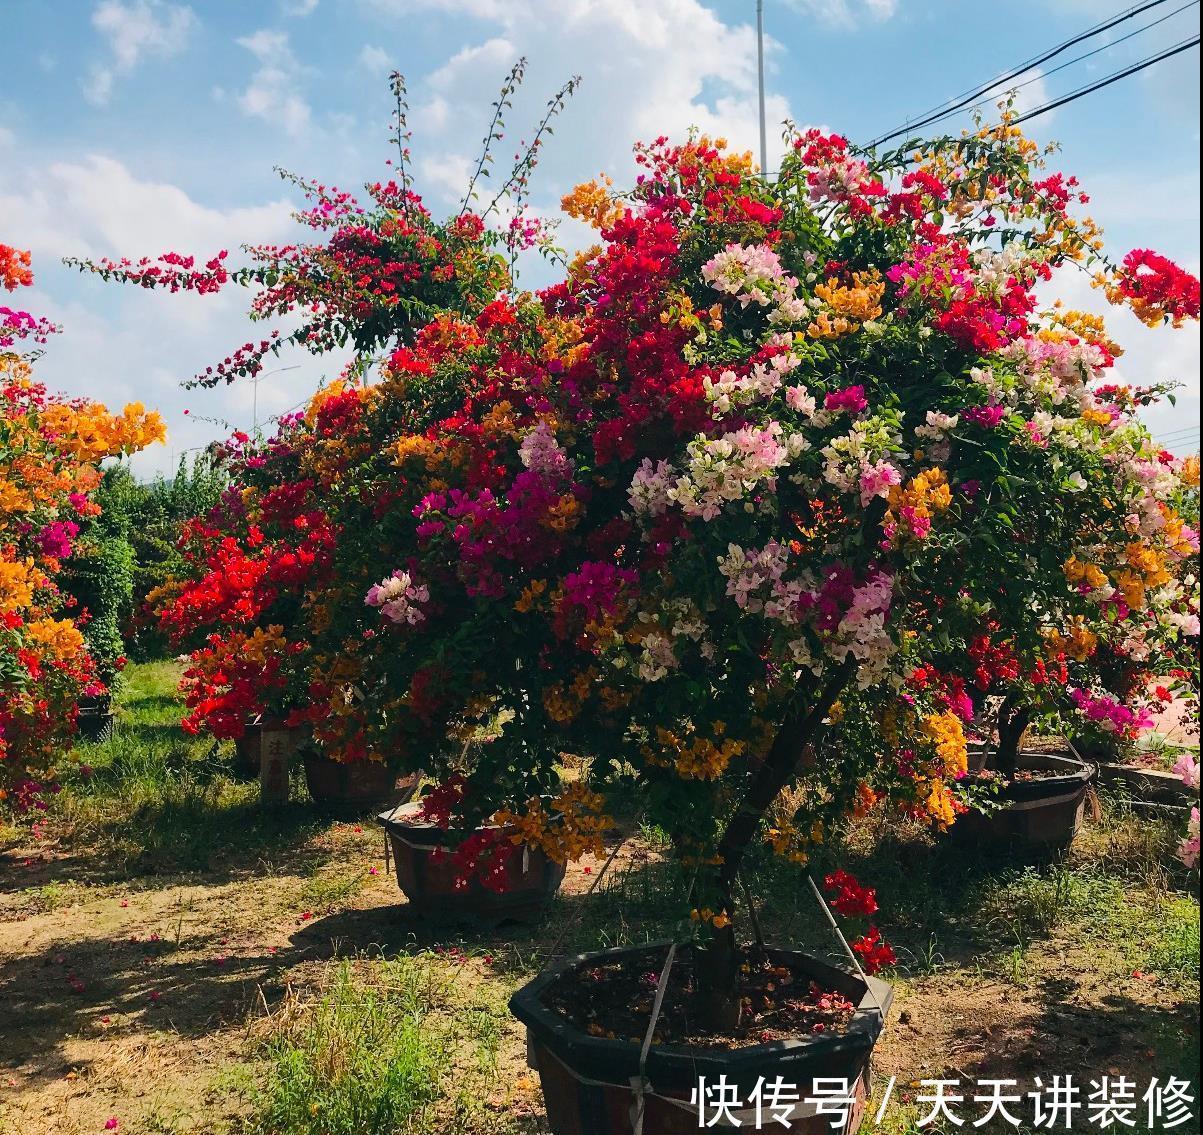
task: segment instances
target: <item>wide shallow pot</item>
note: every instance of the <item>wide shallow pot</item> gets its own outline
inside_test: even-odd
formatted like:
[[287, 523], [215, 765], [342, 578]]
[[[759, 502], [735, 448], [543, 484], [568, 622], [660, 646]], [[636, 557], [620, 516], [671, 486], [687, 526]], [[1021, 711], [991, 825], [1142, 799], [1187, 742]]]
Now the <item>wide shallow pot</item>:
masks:
[[457, 886], [457, 870], [451, 855], [455, 843], [435, 824], [423, 817], [423, 802], [414, 801], [380, 814], [376, 820], [386, 831], [400, 889], [418, 914], [442, 920], [475, 922], [493, 925], [510, 920], [520, 921], [535, 918], [558, 889], [566, 871], [563, 865], [554, 862], [538, 849], [520, 847], [510, 859], [505, 870], [505, 889], [499, 892], [486, 888], [474, 879], [466, 886]]
[[[1071, 844], [1083, 823], [1087, 793], [1095, 772], [1093, 766], [1065, 755], [1024, 750], [1017, 756], [1017, 770], [1051, 774], [1028, 780], [1016, 779], [1003, 786], [995, 799], [1000, 806], [987, 816], [973, 811], [959, 817], [950, 829], [954, 837], [978, 844], [1005, 845], [1035, 853], [1062, 851]], [[983, 751], [970, 749], [970, 772], [981, 770]]]
[[109, 697], [82, 700], [78, 703], [77, 720], [77, 737], [84, 742], [99, 743], [109, 740], [113, 736], [114, 718]]
[[1188, 786], [1174, 773], [1160, 769], [1104, 762], [1096, 764], [1097, 783], [1118, 792], [1133, 810], [1147, 815], [1171, 817], [1188, 814], [1192, 805], [1198, 802], [1198, 792]]
[[311, 796], [316, 803], [325, 807], [348, 809], [367, 809], [410, 799], [418, 787], [420, 778], [416, 775], [399, 780], [395, 771], [379, 761], [367, 760], [344, 762], [336, 761], [318, 752], [308, 751], [304, 759], [306, 782]]
[[[659, 973], [665, 961], [667, 942], [644, 947], [625, 947], [569, 958], [541, 974], [511, 997], [510, 1010], [527, 1027], [528, 1063], [539, 1072], [549, 1124], [554, 1135], [633, 1135], [640, 1096], [643, 1108], [642, 1135], [685, 1135], [702, 1129], [697, 1104], [691, 1102], [702, 1078], [717, 1096], [721, 1076], [740, 1103], [733, 1107], [743, 1130], [755, 1130], [755, 1105], [751, 1100], [758, 1083], [770, 1084], [779, 1076], [800, 1098], [786, 1124], [779, 1123], [766, 1108], [762, 1130], [827, 1135], [840, 1130], [849, 1135], [860, 1126], [869, 1094], [870, 1058], [892, 999], [891, 987], [872, 977], [864, 981], [854, 973], [795, 950], [767, 949], [771, 961], [805, 972], [823, 988], [839, 992], [857, 1007], [844, 1034], [824, 1033], [736, 1048], [653, 1045], [643, 1068], [643, 1093], [633, 1086], [641, 1082], [640, 1042], [592, 1036], [547, 1006], [545, 998], [556, 982], [576, 980], [581, 971], [617, 959], [645, 973]], [[815, 1106], [805, 1102], [816, 1079], [846, 1079], [853, 1100], [845, 1127], [832, 1127], [832, 1114], [818, 1115]]]

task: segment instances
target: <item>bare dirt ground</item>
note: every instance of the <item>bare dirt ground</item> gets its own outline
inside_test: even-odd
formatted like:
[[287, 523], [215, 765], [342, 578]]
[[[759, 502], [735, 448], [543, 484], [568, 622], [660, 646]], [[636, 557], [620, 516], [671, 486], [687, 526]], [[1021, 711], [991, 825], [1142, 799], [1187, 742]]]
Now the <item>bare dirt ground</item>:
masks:
[[[383, 835], [367, 816], [351, 821], [322, 819], [303, 799], [274, 814], [259, 808], [253, 786], [232, 781], [223, 755], [180, 738], [171, 667], [156, 663], [135, 675], [116, 738], [86, 754], [96, 772], [68, 786], [44, 820], [0, 834], [0, 1134], [7, 1135], [198, 1133], [264, 1135], [263, 1091], [274, 1069], [264, 1043], [284, 1021], [302, 1020], [350, 957], [353, 979], [368, 982], [394, 958], [414, 958], [456, 989], [459, 1018], [438, 1007], [453, 1037], [461, 1027], [478, 1039], [447, 1057], [447, 1080], [459, 1091], [404, 1135], [547, 1135], [537, 1078], [526, 1068], [524, 1036], [505, 1008], [509, 995], [555, 955], [651, 940], [674, 933], [672, 887], [653, 834], [632, 833], [603, 879], [602, 861], [588, 858], [570, 868], [560, 895], [540, 924], [479, 931], [433, 926], [412, 917], [384, 863]], [[882, 931], [898, 948], [893, 1011], [873, 1059], [879, 1087], [894, 1079], [896, 1107], [879, 1130], [888, 1135], [914, 1132], [914, 1080], [936, 1077], [1013, 1077], [1029, 1085], [1036, 1075], [1199, 1077], [1198, 882], [1175, 865], [1171, 852], [1180, 832], [1133, 815], [1118, 801], [1086, 827], [1069, 858], [1030, 870], [989, 860], [967, 864], [963, 851], [880, 824], [849, 833], [837, 859], [878, 887]], [[767, 939], [832, 954], [836, 946], [796, 867], [769, 863], [752, 881]], [[285, 1131], [321, 1134], [318, 1122]]]
[[[322, 969], [333, 955], [410, 949], [435, 941], [429, 929], [408, 920], [393, 880], [385, 875], [378, 835], [362, 825], [340, 823], [304, 851], [328, 860], [316, 870], [285, 869], [233, 879], [200, 875], [154, 877], [133, 882], [47, 882], [68, 876], [73, 858], [32, 859], [20, 849], [8, 859], [0, 905], [0, 1013], [6, 1023], [0, 1042], [0, 1124], [15, 1135], [81, 1135], [102, 1130], [115, 1117], [126, 1132], [219, 1130], [246, 1110], [235, 1068], [254, 1069], [255, 1025], [287, 995], [320, 981]], [[1100, 957], [1099, 944], [1055, 934], [1028, 949], [1011, 973], [995, 964], [935, 962], [935, 972], [899, 982], [891, 1024], [874, 1059], [878, 1073], [905, 1081], [939, 1075], [1022, 1077], [1084, 1069], [1098, 1073], [1127, 1071], [1197, 1042], [1198, 996], [1154, 973], [1126, 971], [1121, 957]], [[524, 1067], [522, 1036], [513, 1022], [506, 1021], [493, 1103], [499, 1118], [539, 1114], [538, 1088]], [[513, 967], [534, 946], [528, 930], [467, 939], [474, 980], [499, 987], [501, 1001], [518, 980]], [[590, 886], [600, 864], [588, 860], [571, 869], [565, 888], [568, 908]], [[646, 850], [637, 843], [627, 846], [614, 870], [637, 869]]]

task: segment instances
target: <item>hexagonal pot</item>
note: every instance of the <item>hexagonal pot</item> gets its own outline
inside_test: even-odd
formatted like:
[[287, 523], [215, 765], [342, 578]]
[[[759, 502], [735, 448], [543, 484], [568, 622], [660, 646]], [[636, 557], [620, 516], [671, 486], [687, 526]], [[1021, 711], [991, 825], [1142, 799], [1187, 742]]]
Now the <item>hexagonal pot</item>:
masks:
[[[690, 1101], [701, 1076], [714, 1085], [722, 1075], [741, 1101], [747, 1101], [758, 1081], [780, 1077], [805, 1098], [815, 1078], [846, 1078], [855, 1101], [843, 1133], [850, 1135], [858, 1129], [868, 1101], [870, 1057], [892, 1000], [891, 987], [872, 977], [867, 985], [857, 974], [799, 951], [768, 948], [771, 960], [806, 972], [823, 987], [839, 992], [853, 1001], [857, 1009], [844, 1034], [826, 1033], [731, 1049], [652, 1045], [644, 1070], [649, 1086], [644, 1101], [643, 1135], [685, 1135], [700, 1130], [698, 1110]], [[592, 1036], [546, 1006], [543, 997], [553, 984], [600, 963], [621, 959], [644, 972], [660, 972], [669, 943], [619, 948], [569, 958], [542, 973], [512, 996], [509, 1009], [527, 1027], [528, 1063], [539, 1072], [549, 1124], [554, 1135], [633, 1135], [632, 1111], [637, 1097], [632, 1082], [640, 1077], [639, 1042]], [[784, 1125], [765, 1118], [765, 1130], [823, 1135], [832, 1135], [832, 1115], [807, 1114], [805, 1106]]]
[[410, 799], [418, 788], [420, 776], [416, 774], [399, 779], [396, 771], [379, 761], [365, 760], [344, 762], [336, 761], [319, 752], [311, 750], [305, 753], [304, 764], [307, 787], [315, 803], [324, 808], [342, 810], [365, 810]]
[[113, 734], [114, 720], [110, 697], [104, 697], [82, 700], [78, 703], [77, 722], [77, 735], [80, 741], [98, 743], [109, 740]]
[[[1025, 750], [1018, 753], [1017, 768], [1056, 771], [1059, 775], [1028, 781], [1014, 781], [1002, 787], [997, 798], [1002, 807], [988, 815], [972, 812], [959, 816], [949, 833], [957, 839], [995, 846], [1006, 845], [1018, 851], [1036, 854], [1055, 853], [1069, 847], [1083, 824], [1087, 793], [1095, 774], [1093, 766], [1066, 755]], [[974, 768], [975, 753], [971, 752], [970, 768]], [[982, 768], [980, 758], [976, 768]]]
[[512, 857], [506, 869], [506, 889], [499, 893], [483, 886], [475, 879], [466, 886], [457, 886], [457, 871], [450, 857], [456, 842], [435, 824], [422, 817], [422, 801], [415, 801], [380, 814], [376, 820], [387, 832], [398, 884], [416, 913], [432, 919], [494, 925], [508, 921], [525, 921], [537, 917], [559, 888], [566, 870], [537, 849], [523, 848]]

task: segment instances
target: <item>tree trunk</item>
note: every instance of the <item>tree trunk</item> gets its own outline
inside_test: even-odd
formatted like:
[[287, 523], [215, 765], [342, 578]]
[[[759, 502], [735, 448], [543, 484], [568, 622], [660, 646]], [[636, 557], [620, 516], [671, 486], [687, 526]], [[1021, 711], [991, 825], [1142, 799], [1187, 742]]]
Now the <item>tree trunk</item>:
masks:
[[999, 715], [998, 731], [999, 737], [995, 761], [996, 770], [1009, 781], [1014, 777], [1017, 767], [1017, 759], [1020, 743], [1031, 719], [1031, 709], [1017, 700], [1013, 695], [1009, 695], [1004, 699]]
[[[763, 819], [782, 790], [794, 777], [805, 752], [834, 703], [856, 670], [855, 659], [847, 658], [838, 668], [806, 708], [788, 718], [782, 725], [763, 764], [755, 771], [742, 803], [719, 842], [717, 874], [709, 889], [700, 892], [718, 898], [720, 912], [730, 919], [734, 916], [736, 883], [745, 854], [759, 832]], [[740, 1019], [740, 999], [738, 991], [739, 955], [732, 925], [712, 929], [696, 959], [702, 1027], [719, 1034], [735, 1027]]]
[[[702, 1024], [709, 1031], [716, 1034], [728, 1033], [737, 1028], [740, 1022], [742, 1004], [738, 994], [739, 956], [733, 923], [721, 928], [710, 927], [708, 938], [695, 952], [694, 965], [698, 989], [698, 1008]], [[733, 906], [733, 895], [728, 901], [728, 905]]]

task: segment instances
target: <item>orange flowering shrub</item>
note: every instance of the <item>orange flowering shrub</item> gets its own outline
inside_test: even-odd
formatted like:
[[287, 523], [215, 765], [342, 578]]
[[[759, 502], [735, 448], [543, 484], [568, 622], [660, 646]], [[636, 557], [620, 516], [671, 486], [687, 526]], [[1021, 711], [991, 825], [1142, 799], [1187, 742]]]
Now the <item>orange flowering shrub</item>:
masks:
[[[0, 349], [0, 802], [19, 811], [44, 805], [44, 796], [54, 783], [54, 767], [75, 729], [77, 700], [105, 692], [80, 628], [88, 613], [74, 610], [58, 584], [63, 565], [75, 552], [81, 521], [100, 512], [92, 496], [100, 481], [99, 461], [107, 457], [132, 453], [165, 436], [160, 417], [135, 404], [114, 416], [98, 403], [56, 397], [33, 379], [30, 357]], [[28, 257], [0, 244], [0, 269], [6, 286], [29, 285]]]

